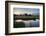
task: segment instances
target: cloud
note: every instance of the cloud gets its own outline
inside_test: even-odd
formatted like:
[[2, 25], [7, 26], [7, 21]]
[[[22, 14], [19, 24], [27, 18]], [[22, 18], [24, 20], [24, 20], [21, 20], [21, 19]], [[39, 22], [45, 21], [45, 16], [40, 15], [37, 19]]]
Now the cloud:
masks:
[[13, 9], [15, 14], [24, 14], [25, 13], [35, 15], [39, 15], [40, 11], [38, 8], [15, 8]]

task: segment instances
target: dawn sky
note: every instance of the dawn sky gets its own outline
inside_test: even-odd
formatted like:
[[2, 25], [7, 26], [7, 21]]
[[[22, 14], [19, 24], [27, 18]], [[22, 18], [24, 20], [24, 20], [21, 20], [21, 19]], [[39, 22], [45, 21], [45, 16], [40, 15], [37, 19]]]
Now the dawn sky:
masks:
[[13, 9], [15, 14], [24, 14], [25, 13], [35, 15], [39, 15], [40, 11], [39, 9], [33, 8], [15, 8]]

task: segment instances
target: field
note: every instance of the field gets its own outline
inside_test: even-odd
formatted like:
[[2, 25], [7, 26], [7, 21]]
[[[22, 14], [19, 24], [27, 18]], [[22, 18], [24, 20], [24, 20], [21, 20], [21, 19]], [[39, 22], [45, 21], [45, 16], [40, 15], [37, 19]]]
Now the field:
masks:
[[14, 16], [15, 18], [13, 19], [17, 19], [16, 20], [18, 19], [27, 20], [32, 20], [39, 19], [39, 16]]

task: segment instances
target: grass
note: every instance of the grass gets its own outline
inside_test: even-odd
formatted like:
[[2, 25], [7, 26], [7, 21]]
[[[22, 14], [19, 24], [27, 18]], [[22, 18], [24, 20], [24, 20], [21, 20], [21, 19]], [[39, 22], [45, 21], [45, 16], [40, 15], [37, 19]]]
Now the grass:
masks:
[[20, 28], [21, 26], [21, 28], [25, 27], [25, 24], [22, 22], [17, 22], [15, 23], [14, 24], [14, 28]]
[[32, 24], [30, 22], [30, 26], [25, 26], [25, 23], [21, 22], [17, 22], [15, 23], [14, 24], [14, 28], [20, 28], [31, 27], [39, 27], [39, 23], [35, 24], [36, 23]]
[[15, 16], [14, 20], [15, 19], [19, 19], [26, 20], [32, 20], [39, 19], [39, 16]]

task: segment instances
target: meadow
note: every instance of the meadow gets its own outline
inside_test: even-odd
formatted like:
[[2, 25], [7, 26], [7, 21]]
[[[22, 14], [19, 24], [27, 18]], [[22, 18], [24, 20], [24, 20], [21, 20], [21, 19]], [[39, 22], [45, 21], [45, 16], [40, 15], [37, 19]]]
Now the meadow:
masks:
[[33, 16], [14, 16], [15, 18], [13, 19], [19, 20], [17, 19], [28, 20], [32, 20], [39, 19], [39, 15], [34, 15], [36, 16], [31, 15]]

